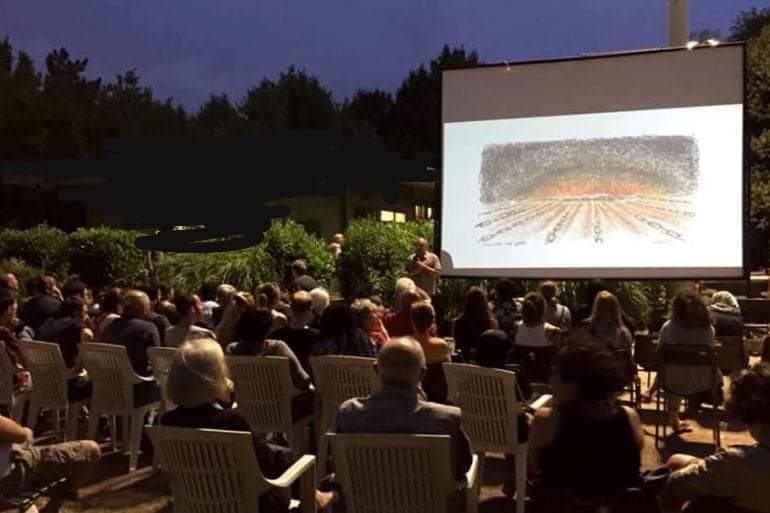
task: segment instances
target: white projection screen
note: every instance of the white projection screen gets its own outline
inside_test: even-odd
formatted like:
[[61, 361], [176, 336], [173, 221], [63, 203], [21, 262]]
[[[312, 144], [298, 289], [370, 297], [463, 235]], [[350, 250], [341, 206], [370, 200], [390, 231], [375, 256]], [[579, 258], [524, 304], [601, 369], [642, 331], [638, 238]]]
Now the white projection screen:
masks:
[[744, 225], [748, 177], [744, 165], [744, 47], [740, 43], [713, 47], [636, 52], [560, 60], [443, 70], [442, 81], [442, 149], [439, 246], [445, 276], [537, 278], [739, 278], [744, 276]]

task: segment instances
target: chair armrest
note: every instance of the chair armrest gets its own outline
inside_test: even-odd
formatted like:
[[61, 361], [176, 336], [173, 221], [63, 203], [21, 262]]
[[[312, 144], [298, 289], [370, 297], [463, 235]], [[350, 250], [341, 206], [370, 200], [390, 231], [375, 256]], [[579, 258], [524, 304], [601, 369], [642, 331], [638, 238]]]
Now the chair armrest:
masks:
[[279, 488], [288, 488], [307, 472], [313, 470], [315, 466], [315, 456], [311, 455], [303, 455], [279, 477], [273, 480], [267, 479], [268, 482], [272, 485]]
[[133, 384], [136, 384], [144, 382], [154, 382], [156, 381], [154, 377], [152, 376], [148, 377], [144, 377], [139, 375], [135, 373], [133, 373]]
[[548, 406], [552, 403], [553, 397], [551, 394], [544, 394], [534, 401], [528, 405], [531, 409], [535, 411], [543, 407]]
[[476, 488], [478, 479], [480, 478], [479, 473], [479, 458], [477, 454], [473, 454], [471, 464], [468, 470], [465, 475], [467, 484], [468, 493], [475, 493]]

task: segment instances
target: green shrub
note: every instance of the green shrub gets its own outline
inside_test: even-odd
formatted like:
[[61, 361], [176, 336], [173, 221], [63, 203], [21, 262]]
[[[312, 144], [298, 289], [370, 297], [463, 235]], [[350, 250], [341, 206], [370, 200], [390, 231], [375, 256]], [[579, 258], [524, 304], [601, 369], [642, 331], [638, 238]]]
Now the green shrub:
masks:
[[334, 259], [328, 251], [326, 243], [321, 239], [307, 233], [303, 226], [290, 219], [273, 220], [273, 222], [270, 229], [264, 233], [264, 239], [259, 245], [271, 259], [272, 274], [277, 277], [279, 283], [288, 284], [290, 277], [290, 263], [299, 258], [305, 259], [308, 269], [308, 273], [324, 286], [329, 287], [335, 270]]
[[42, 271], [56, 273], [62, 276], [67, 273], [67, 251], [68, 237], [66, 232], [43, 224], [26, 230], [0, 229], [0, 259], [19, 259], [28, 265], [38, 268]]
[[433, 237], [433, 223], [410, 222], [402, 223], [384, 223], [369, 219], [359, 219], [351, 222], [345, 234], [346, 242], [345, 247], [337, 262], [339, 284], [342, 295], [348, 300], [358, 297], [364, 297], [374, 294], [378, 294], [390, 299], [396, 279], [404, 269], [408, 256], [414, 252], [414, 242], [417, 237], [424, 237], [432, 242]]
[[42, 274], [42, 269], [29, 265], [23, 260], [16, 258], [12, 258], [8, 259], [0, 260], [0, 273], [13, 273], [17, 277], [19, 284], [19, 299], [24, 300], [27, 296], [26, 283], [30, 280]]
[[79, 276], [86, 283], [97, 289], [109, 285], [129, 285], [146, 281], [147, 277], [146, 261], [144, 252], [136, 248], [135, 239], [140, 233], [105, 227], [97, 228], [79, 228], [69, 236], [68, 256], [70, 264], [70, 272]]

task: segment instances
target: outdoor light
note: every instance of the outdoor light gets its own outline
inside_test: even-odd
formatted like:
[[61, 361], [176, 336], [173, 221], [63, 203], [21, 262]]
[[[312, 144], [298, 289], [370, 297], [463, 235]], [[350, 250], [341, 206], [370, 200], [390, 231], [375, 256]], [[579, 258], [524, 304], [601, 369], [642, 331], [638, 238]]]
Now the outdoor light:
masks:
[[510, 72], [511, 71], [511, 67], [509, 63], [507, 61], [503, 61], [506, 67], [506, 72]]
[[710, 46], [715, 47], [719, 45], [720, 43], [719, 39], [711, 38], [706, 41]]
[[699, 45], [699, 42], [697, 41], [690, 41], [686, 44], [686, 48], [689, 50], [691, 50], [693, 49]]

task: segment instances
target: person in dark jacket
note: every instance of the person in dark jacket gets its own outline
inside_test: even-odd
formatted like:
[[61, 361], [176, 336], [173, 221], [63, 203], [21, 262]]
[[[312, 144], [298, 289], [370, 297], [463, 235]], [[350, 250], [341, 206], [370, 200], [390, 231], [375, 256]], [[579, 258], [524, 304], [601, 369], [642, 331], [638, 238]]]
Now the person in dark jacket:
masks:
[[713, 302], [709, 307], [716, 337], [722, 337], [743, 336], [744, 324], [738, 302], [734, 295], [725, 290], [714, 293], [713, 298]]
[[33, 296], [25, 302], [22, 311], [22, 321], [35, 332], [47, 319], [58, 317], [59, 309], [61, 305], [61, 301], [53, 297], [56, 281], [52, 276], [40, 275], [27, 284], [28, 291]]

